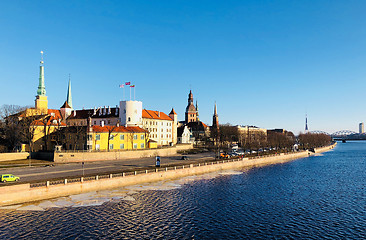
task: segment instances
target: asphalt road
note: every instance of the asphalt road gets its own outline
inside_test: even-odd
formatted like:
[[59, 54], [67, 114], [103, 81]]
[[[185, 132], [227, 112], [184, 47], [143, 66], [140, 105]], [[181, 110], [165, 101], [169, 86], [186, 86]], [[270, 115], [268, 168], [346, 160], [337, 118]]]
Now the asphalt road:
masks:
[[[119, 173], [137, 170], [138, 169], [146, 169], [155, 167], [155, 158], [145, 158], [129, 160], [100, 161], [96, 162], [85, 162], [83, 167], [81, 163], [56, 164], [53, 166], [47, 166], [24, 167], [0, 169], [0, 174], [13, 174], [20, 177], [20, 183], [36, 182], [40, 182], [55, 179], [72, 178], [91, 175], [98, 175], [110, 173]], [[194, 163], [209, 161], [214, 159], [214, 153], [210, 152], [205, 153], [201, 153], [188, 155], [188, 160], [181, 160], [181, 155], [166, 157], [161, 157], [161, 167], [167, 166], [184, 165]], [[0, 183], [0, 185], [10, 184], [14, 183]]]

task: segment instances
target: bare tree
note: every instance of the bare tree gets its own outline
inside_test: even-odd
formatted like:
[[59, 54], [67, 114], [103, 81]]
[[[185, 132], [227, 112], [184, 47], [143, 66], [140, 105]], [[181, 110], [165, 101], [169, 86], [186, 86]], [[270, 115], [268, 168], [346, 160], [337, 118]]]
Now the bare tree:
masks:
[[113, 133], [116, 129], [117, 128], [118, 128], [117, 124], [116, 126], [104, 126], [107, 128], [108, 134], [107, 148], [109, 152], [110, 148], [109, 149], [110, 144], [110, 140], [114, 139], [114, 136], [115, 138], [118, 134], [118, 133], [113, 135]]
[[20, 124], [19, 126], [19, 120], [18, 116], [20, 116], [22, 112], [27, 108], [16, 105], [5, 105], [7, 104], [0, 106], [0, 139], [2, 140], [3, 146], [4, 144], [3, 150], [14, 150], [19, 146], [22, 141], [21, 133], [22, 129]]

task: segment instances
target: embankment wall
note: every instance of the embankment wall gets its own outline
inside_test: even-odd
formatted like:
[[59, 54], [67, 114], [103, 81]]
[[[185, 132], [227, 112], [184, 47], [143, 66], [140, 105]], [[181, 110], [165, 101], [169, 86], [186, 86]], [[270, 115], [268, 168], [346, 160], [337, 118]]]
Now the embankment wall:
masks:
[[[307, 151], [301, 152], [286, 154], [280, 154], [275, 156], [265, 157], [259, 157], [251, 159], [247, 158], [231, 160], [227, 160], [211, 163], [206, 163], [196, 166], [192, 164], [182, 168], [169, 170], [162, 168], [153, 172], [127, 176], [123, 177], [112, 177], [104, 179], [95, 180], [80, 182], [67, 183], [67, 181], [62, 184], [31, 188], [30, 184], [25, 184], [2, 187], [0, 189], [0, 206], [10, 205], [59, 197], [88, 192], [108, 189], [144, 183], [171, 179], [175, 179], [191, 175], [202, 174], [223, 170], [247, 167], [252, 167], [264, 165], [282, 163], [296, 159], [306, 157], [314, 154]], [[334, 148], [335, 144], [327, 147], [316, 149], [316, 153], [320, 153]]]
[[18, 153], [0, 153], [0, 162], [3, 161], [22, 160], [27, 159], [29, 155], [29, 153], [25, 152], [20, 152]]
[[53, 158], [54, 162], [58, 163], [79, 162], [96, 161], [109, 160], [132, 159], [148, 157], [161, 156], [169, 156], [177, 154], [177, 150], [178, 151], [188, 150], [193, 148], [193, 144], [180, 144], [173, 147], [164, 148], [160, 149], [151, 149], [137, 150], [121, 151], [99, 152], [64, 152], [56, 153], [55, 151]]

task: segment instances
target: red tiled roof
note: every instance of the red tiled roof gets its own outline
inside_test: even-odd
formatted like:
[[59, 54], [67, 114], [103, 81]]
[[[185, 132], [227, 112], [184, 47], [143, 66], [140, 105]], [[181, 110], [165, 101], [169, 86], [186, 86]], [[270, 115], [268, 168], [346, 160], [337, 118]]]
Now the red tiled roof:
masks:
[[114, 126], [92, 126], [94, 132], [110, 132], [108, 131], [117, 132], [121, 132], [138, 133], [147, 133], [147, 131], [139, 127], [130, 127], [118, 126], [120, 127]]
[[142, 118], [156, 119], [161, 120], [168, 120], [172, 121], [172, 120], [169, 116], [162, 112], [149, 110], [143, 109], [142, 112]]
[[62, 119], [62, 118], [60, 110], [54, 109], [48, 109], [48, 115], [51, 115], [51, 113], [54, 113], [54, 116], [52, 116], [53, 119], [51, 120], [56, 119]]

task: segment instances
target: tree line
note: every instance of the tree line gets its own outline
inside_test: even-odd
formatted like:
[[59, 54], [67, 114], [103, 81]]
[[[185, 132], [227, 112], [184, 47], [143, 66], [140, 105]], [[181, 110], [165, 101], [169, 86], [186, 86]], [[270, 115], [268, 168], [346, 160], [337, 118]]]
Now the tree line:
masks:
[[220, 145], [224, 148], [230, 148], [230, 145], [234, 144], [238, 144], [241, 148], [255, 150], [267, 148], [280, 149], [285, 149], [289, 150], [293, 149], [295, 144], [297, 144], [299, 149], [306, 149], [319, 147], [328, 145], [332, 142], [332, 138], [326, 134], [306, 133], [300, 133], [297, 137], [290, 131], [283, 130], [281, 129], [267, 130], [267, 132], [260, 131], [253, 128], [247, 128], [247, 131], [240, 131], [237, 126], [233, 126], [229, 124], [224, 124], [219, 126], [219, 132], [214, 132], [214, 136], [211, 137], [214, 139], [218, 139]]

